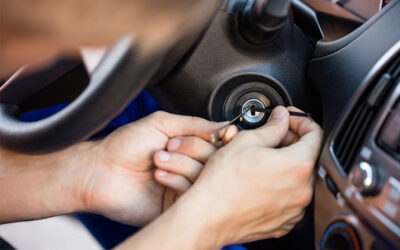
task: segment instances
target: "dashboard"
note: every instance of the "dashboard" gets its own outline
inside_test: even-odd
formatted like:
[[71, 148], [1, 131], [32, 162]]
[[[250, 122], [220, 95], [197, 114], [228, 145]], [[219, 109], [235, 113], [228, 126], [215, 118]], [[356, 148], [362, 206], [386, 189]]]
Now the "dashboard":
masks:
[[309, 67], [309, 77], [319, 90], [323, 104], [325, 141], [317, 168], [316, 189], [314, 211], [315, 239], [317, 249], [398, 249], [400, 245], [400, 191], [399, 132], [400, 110], [399, 98], [400, 92], [400, 29], [400, 1], [393, 1], [349, 35], [333, 42], [320, 42], [317, 46]]
[[[317, 168], [313, 218], [315, 235], [304, 227], [297, 231], [297, 237], [292, 237], [293, 245], [277, 249], [298, 249], [292, 246], [310, 249], [315, 245], [317, 249], [400, 249], [400, 49], [400, 0], [293, 0], [293, 15], [289, 15], [279, 31], [266, 44], [251, 44], [239, 30], [244, 7], [248, 0], [226, 0], [221, 9], [199, 39], [194, 37], [174, 49], [148, 88], [159, 104], [167, 111], [175, 113], [200, 116], [217, 121], [230, 120], [249, 99], [265, 100], [265, 106], [294, 105], [313, 114], [313, 118], [322, 124], [324, 131], [324, 144]], [[77, 66], [77, 62], [63, 62], [63, 69], [68, 79], [76, 79], [73, 86], [58, 77], [60, 73], [55, 71], [47, 80], [39, 79], [45, 87], [49, 81], [56, 85], [49, 85], [19, 105], [24, 111], [66, 102], [78, 96], [89, 80], [82, 65]], [[243, 128], [257, 127], [261, 124], [243, 124]], [[314, 9], [316, 14], [300, 4], [302, 2]], [[5, 96], [4, 90], [0, 98], [16, 99], [11, 95]], [[62, 93], [70, 95], [60, 98], [60, 86], [64, 86]], [[57, 100], [51, 99], [52, 93], [57, 93]], [[19, 83], [27, 86], [25, 78]], [[104, 111], [98, 108], [100, 115]]]

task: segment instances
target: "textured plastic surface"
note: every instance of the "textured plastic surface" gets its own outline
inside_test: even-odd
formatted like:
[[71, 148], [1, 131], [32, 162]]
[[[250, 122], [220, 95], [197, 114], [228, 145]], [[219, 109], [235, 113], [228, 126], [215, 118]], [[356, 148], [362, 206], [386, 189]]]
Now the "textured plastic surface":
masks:
[[313, 48], [306, 36], [293, 22], [291, 15], [273, 41], [261, 46], [253, 45], [245, 41], [238, 32], [237, 25], [237, 16], [244, 1], [227, 1], [224, 6], [219, 12], [211, 25], [199, 43], [173, 71], [170, 75], [156, 86], [150, 89], [152, 94], [162, 107], [171, 112], [190, 115], [199, 115], [206, 118], [214, 118], [213, 110], [214, 101], [211, 97], [216, 90], [231, 80], [240, 76], [242, 80], [241, 84], [254, 81], [260, 82], [261, 78], [274, 78], [289, 95], [294, 105], [298, 106], [308, 112], [319, 114], [319, 98], [310, 90], [311, 86], [307, 83], [305, 75], [308, 61], [311, 57]]
[[343, 38], [346, 42], [340, 47], [336, 48], [329, 54], [321, 53], [321, 49], [325, 51], [325, 44], [322, 48], [317, 45], [315, 54], [309, 65], [308, 77], [317, 88], [321, 97], [323, 104], [324, 124], [325, 136], [327, 136], [332, 129], [335, 123], [340, 117], [346, 105], [360, 86], [368, 72], [385, 52], [400, 40], [400, 1], [394, 0], [383, 11], [360, 27], [355, 33]]
[[[323, 233], [333, 219], [344, 214], [351, 216], [353, 225], [357, 225], [357, 229], [365, 249], [369, 249], [373, 246], [375, 241], [381, 240], [390, 245], [390, 241], [398, 247], [400, 232], [391, 221], [375, 212], [371, 202], [364, 203], [365, 199], [358, 199], [356, 194], [349, 194], [346, 190], [351, 190], [349, 181], [342, 169], [333, 149], [333, 142], [341, 136], [337, 136], [340, 129], [346, 127], [344, 118], [349, 116], [350, 112], [357, 104], [359, 99], [371, 83], [376, 83], [381, 75], [385, 73], [384, 68], [389, 58], [394, 56], [393, 49], [400, 40], [400, 0], [394, 0], [377, 15], [368, 21], [353, 33], [339, 41], [333, 43], [317, 45], [313, 60], [310, 62], [308, 75], [319, 91], [323, 104], [325, 143], [318, 163], [319, 175], [316, 179], [315, 210], [315, 222], [316, 242], [321, 242]], [[370, 160], [386, 171], [386, 175], [398, 175], [398, 167], [394, 168], [394, 164], [389, 162], [388, 157], [377, 159], [379, 150], [375, 150], [374, 136], [369, 132], [378, 130], [377, 118], [384, 114], [386, 107], [380, 107], [373, 121], [363, 122], [370, 127], [366, 135], [362, 136], [361, 149], [367, 148], [369, 156], [362, 155], [356, 150], [354, 163], [359, 162], [361, 158]], [[324, 172], [330, 175], [341, 195], [334, 198], [330, 194], [323, 177]], [[387, 169], [396, 169], [391, 172]], [[360, 220], [352, 220], [357, 217]], [[360, 133], [359, 129], [356, 133]]]

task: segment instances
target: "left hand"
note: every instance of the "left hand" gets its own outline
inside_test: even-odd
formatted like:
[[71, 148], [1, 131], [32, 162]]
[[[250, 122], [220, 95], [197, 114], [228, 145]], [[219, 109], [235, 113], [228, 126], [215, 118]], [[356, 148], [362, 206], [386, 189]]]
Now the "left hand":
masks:
[[[166, 150], [157, 151], [154, 155], [154, 163], [158, 168], [155, 172], [155, 179], [161, 184], [167, 187], [163, 202], [163, 211], [167, 210], [182, 194], [190, 188], [200, 174], [208, 158], [219, 148], [202, 138], [194, 136], [180, 136], [172, 138], [168, 141]], [[230, 142], [236, 135], [239, 131], [235, 125], [231, 125], [223, 131], [222, 146]]]
[[37, 219], [75, 212], [95, 212], [124, 223], [135, 225], [145, 225], [163, 212], [163, 204], [166, 187], [158, 183], [154, 176], [155, 167], [153, 161], [153, 156], [155, 152], [166, 148], [169, 139], [178, 136], [196, 136], [207, 140], [213, 132], [220, 128], [223, 124], [210, 122], [200, 118], [174, 115], [163, 112], [157, 112], [145, 118], [122, 127], [101, 141], [92, 141], [79, 143], [61, 151], [42, 155], [25, 155], [16, 153], [0, 148], [0, 196], [5, 198], [0, 200], [0, 223]]
[[163, 112], [156, 112], [148, 117], [121, 128], [93, 146], [88, 160], [89, 166], [82, 166], [85, 172], [82, 182], [82, 200], [86, 210], [99, 213], [115, 220], [134, 225], [143, 225], [149, 222], [162, 213], [165, 187], [157, 182], [154, 177], [154, 169], [153, 156], [155, 152], [165, 149], [170, 138], [178, 136], [196, 136], [205, 140], [209, 139], [211, 134], [223, 125], [222, 124], [210, 122], [200, 118], [174, 115]]

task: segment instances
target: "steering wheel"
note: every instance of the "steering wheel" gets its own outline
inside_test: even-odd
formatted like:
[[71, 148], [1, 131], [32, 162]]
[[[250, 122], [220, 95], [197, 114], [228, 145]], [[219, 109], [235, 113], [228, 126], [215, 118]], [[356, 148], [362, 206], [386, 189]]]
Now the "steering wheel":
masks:
[[[175, 44], [170, 46], [155, 53], [143, 53], [138, 49], [132, 36], [128, 36], [121, 39], [106, 55], [96, 68], [87, 87], [75, 100], [62, 110], [48, 118], [33, 122], [24, 122], [19, 119], [21, 112], [19, 105], [34, 93], [43, 88], [42, 83], [23, 85], [19, 84], [13, 85], [12, 83], [3, 85], [0, 90], [0, 146], [16, 152], [31, 154], [47, 153], [65, 148], [79, 141], [85, 140], [108, 123], [114, 117], [126, 107], [129, 103], [147, 84], [156, 71], [159, 63]], [[203, 23], [192, 24], [193, 29], [188, 32], [192, 34], [182, 34], [187, 37], [200, 32], [211, 19], [219, 5], [214, 2], [215, 7], [208, 9], [211, 13], [204, 13]], [[170, 34], [171, 41], [178, 41], [175, 34]]]
[[[27, 90], [18, 86], [13, 87], [12, 83], [8, 86], [3, 87], [4, 91], [13, 93], [14, 100], [19, 100], [19, 103], [6, 103], [0, 98], [0, 136], [1, 146], [17, 152], [30, 153], [43, 153], [61, 149], [86, 138], [106, 124], [109, 120], [127, 104], [131, 98], [144, 88], [149, 77], [154, 70], [151, 66], [155, 60], [147, 59], [147, 60], [135, 58], [135, 54], [132, 48], [132, 37], [125, 37], [118, 42], [97, 67], [88, 86], [77, 99], [58, 113], [48, 118], [34, 122], [23, 122], [19, 120], [20, 111], [18, 105], [23, 101], [21, 97], [25, 96]], [[34, 92], [35, 88], [30, 87], [30, 91]], [[4, 92], [1, 96], [8, 96]]]

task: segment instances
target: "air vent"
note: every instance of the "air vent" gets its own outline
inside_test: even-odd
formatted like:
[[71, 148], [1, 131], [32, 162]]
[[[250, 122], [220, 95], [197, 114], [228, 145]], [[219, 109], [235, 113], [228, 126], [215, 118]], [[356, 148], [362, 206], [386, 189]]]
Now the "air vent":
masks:
[[375, 115], [375, 113], [383, 100], [395, 81], [392, 80], [398, 80], [400, 76], [400, 57], [399, 57], [385, 68], [381, 74], [372, 82], [353, 107], [347, 118], [335, 139], [333, 147], [334, 152], [341, 166], [346, 174], [348, 174], [350, 170], [355, 157], [359, 150], [362, 142], [365, 137], [370, 124]]

